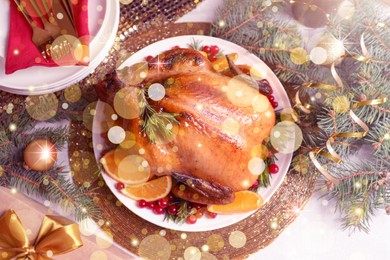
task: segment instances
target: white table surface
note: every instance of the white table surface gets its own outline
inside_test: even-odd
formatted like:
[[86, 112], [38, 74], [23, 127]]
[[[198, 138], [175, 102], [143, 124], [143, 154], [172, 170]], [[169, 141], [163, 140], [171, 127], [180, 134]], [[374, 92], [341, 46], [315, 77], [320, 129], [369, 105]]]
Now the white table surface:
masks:
[[[319, 198], [319, 194], [314, 194], [304, 209], [295, 221], [268, 247], [251, 256], [250, 259], [257, 260], [259, 259], [266, 260], [353, 260], [390, 259], [390, 218], [383, 210], [377, 212], [376, 216], [372, 219], [370, 233], [358, 232], [351, 234], [340, 229], [339, 215], [334, 210], [334, 206], [329, 202]], [[215, 11], [223, 2], [223, 0], [205, 0], [194, 10], [180, 19], [178, 22], [213, 22], [215, 19]]]

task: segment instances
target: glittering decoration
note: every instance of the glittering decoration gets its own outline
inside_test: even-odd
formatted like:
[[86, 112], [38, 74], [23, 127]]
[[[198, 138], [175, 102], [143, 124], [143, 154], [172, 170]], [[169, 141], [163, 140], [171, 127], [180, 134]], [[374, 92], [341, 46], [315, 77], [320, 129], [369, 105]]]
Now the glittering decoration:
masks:
[[347, 97], [345, 96], [337, 96], [339, 97], [335, 97], [332, 104], [333, 106], [334, 111], [337, 113], [344, 113], [349, 111], [350, 107], [350, 103]]
[[126, 137], [126, 133], [124, 129], [122, 127], [118, 126], [113, 126], [115, 127], [110, 128], [107, 135], [110, 142], [111, 142], [114, 144], [118, 144], [122, 143], [125, 139]]
[[292, 162], [293, 168], [296, 171], [301, 174], [307, 174], [310, 166], [310, 161], [308, 157], [303, 155], [298, 155], [294, 157]]
[[237, 248], [241, 248], [245, 246], [246, 242], [246, 234], [241, 231], [235, 231], [231, 233], [229, 237], [229, 243], [232, 247]]
[[284, 153], [291, 153], [295, 151], [300, 147], [303, 140], [302, 130], [294, 123], [290, 121], [282, 121], [274, 126], [271, 132], [270, 138], [272, 146], [279, 152]]
[[54, 166], [57, 160], [57, 150], [53, 143], [47, 140], [34, 140], [27, 146], [23, 153], [26, 166], [36, 171], [44, 171], [49, 169]]
[[111, 232], [107, 231], [101, 231], [100, 233], [96, 235], [96, 244], [101, 248], [108, 248], [112, 246], [113, 244], [113, 235]]
[[224, 239], [221, 235], [217, 234], [212, 234], [214, 235], [209, 236], [207, 240], [207, 244], [209, 247], [211, 252], [217, 252], [221, 250], [223, 248], [225, 244]]
[[113, 103], [114, 108], [117, 114], [123, 118], [128, 119], [132, 119], [137, 118], [141, 114], [140, 101], [138, 97], [139, 95], [139, 89], [131, 87], [127, 87], [120, 89], [115, 95]]
[[290, 56], [292, 62], [298, 65], [300, 65], [305, 63], [308, 61], [309, 57], [305, 49], [301, 48], [302, 47], [297, 47], [292, 50]]
[[93, 153], [86, 151], [74, 151], [70, 156], [69, 161], [71, 170], [71, 174], [75, 182], [87, 188], [91, 185], [90, 184], [97, 180], [100, 172], [99, 167], [96, 161]]
[[[337, 61], [344, 55], [345, 55], [345, 48], [343, 42], [333, 37], [327, 36], [326, 36], [321, 39], [320, 40], [316, 47], [316, 48], [320, 48], [322, 53], [324, 49], [326, 53], [326, 60], [322, 61], [323, 57], [319, 58], [322, 63], [320, 64], [331, 64]], [[314, 58], [318, 59], [318, 57]]]
[[100, 251], [96, 251], [92, 253], [89, 259], [90, 260], [107, 260], [108, 258], [107, 254], [103, 251], [99, 250]]
[[139, 256], [148, 259], [153, 259], [157, 258], [162, 260], [165, 259], [169, 259], [171, 254], [171, 250], [169, 242], [163, 237], [159, 235], [151, 235], [149, 236], [148, 236], [142, 240], [139, 246], [138, 251]]
[[57, 112], [58, 108], [59, 102], [55, 94], [44, 94], [46, 95], [34, 96], [28, 96], [25, 101], [25, 106], [28, 113], [33, 119], [40, 121], [45, 121], [55, 116]]
[[[99, 102], [99, 107], [97, 107], [98, 102], [92, 102], [84, 109], [83, 114], [83, 122], [85, 126], [89, 131], [93, 131], [95, 133], [104, 133], [108, 131], [114, 124], [114, 120], [111, 119], [111, 115], [113, 115], [114, 111], [112, 107], [106, 103], [102, 102]], [[95, 114], [97, 116], [103, 116], [108, 119], [107, 120], [97, 128], [93, 128], [93, 122]], [[99, 109], [99, 113], [97, 113], [96, 109]]]
[[80, 100], [82, 93], [80, 87], [77, 85], [72, 85], [68, 87], [64, 90], [64, 96], [66, 100], [70, 103], [74, 103]]
[[148, 89], [148, 96], [150, 99], [155, 101], [159, 101], [164, 98], [165, 94], [165, 88], [162, 84], [158, 83], [153, 83], [155, 84], [150, 85]]
[[351, 19], [354, 14], [356, 9], [354, 4], [353, 1], [345, 0], [340, 3], [337, 9], [337, 12], [339, 16], [345, 19]]

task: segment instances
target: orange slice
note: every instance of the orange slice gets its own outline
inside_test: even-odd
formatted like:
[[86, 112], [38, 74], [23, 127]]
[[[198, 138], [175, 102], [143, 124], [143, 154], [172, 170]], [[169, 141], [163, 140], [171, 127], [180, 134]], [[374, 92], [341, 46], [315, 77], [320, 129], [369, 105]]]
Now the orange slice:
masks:
[[262, 206], [264, 202], [260, 195], [254, 192], [250, 191], [241, 191], [235, 193], [235, 198], [233, 202], [229, 204], [223, 205], [208, 205], [207, 207], [208, 211], [221, 214], [232, 214], [243, 213], [258, 209]]
[[156, 179], [146, 182], [146, 183], [128, 186], [121, 190], [122, 194], [132, 199], [136, 200], [155, 201], [159, 199], [163, 198], [167, 196], [171, 190], [172, 186], [172, 176], [163, 176]]
[[127, 154], [125, 151], [116, 149], [118, 150], [113, 150], [107, 153], [100, 161], [106, 173], [112, 178], [119, 182], [130, 185], [144, 183], [150, 179], [151, 175], [150, 168], [148, 163], [142, 156], [133, 154]]
[[[224, 55], [223, 57], [221, 57], [212, 62], [214, 69], [219, 72], [226, 70], [229, 67], [227, 59]], [[238, 59], [238, 54], [236, 53], [230, 53], [232, 54], [228, 54], [229, 58], [234, 62]]]

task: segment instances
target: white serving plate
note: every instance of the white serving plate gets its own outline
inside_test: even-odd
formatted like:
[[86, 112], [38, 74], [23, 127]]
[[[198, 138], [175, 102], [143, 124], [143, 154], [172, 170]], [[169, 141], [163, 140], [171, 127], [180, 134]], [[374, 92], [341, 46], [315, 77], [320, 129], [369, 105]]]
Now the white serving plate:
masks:
[[90, 53], [91, 57], [89, 66], [73, 66], [51, 67], [36, 66], [14, 72], [8, 75], [5, 74], [5, 56], [9, 26], [9, 9], [8, 0], [0, 0], [0, 19], [2, 20], [0, 24], [0, 42], [2, 46], [0, 49], [0, 89], [17, 94], [27, 95], [48, 93], [60, 90], [88, 76], [105, 58], [115, 39], [118, 25], [119, 24], [120, 6], [119, 1], [105, 0], [92, 0], [88, 1], [89, 21], [89, 28], [92, 39], [90, 43]]
[[[290, 108], [291, 106], [286, 92], [278, 79], [268, 66], [257, 57], [249, 52], [245, 49], [233, 43], [217, 38], [206, 36], [191, 35], [189, 36], [182, 36], [170, 38], [154, 43], [142, 49], [133, 55], [122, 64], [118, 69], [143, 61], [146, 56], [150, 55], [154, 56], [172, 48], [173, 46], [178, 45], [181, 47], [186, 47], [195, 39], [201, 41], [202, 45], [217, 45], [226, 54], [234, 52], [238, 53], [238, 59], [235, 64], [257, 65], [256, 67], [269, 82], [273, 88], [275, 99], [279, 104], [278, 108]], [[172, 222], [163, 221], [165, 215], [156, 215], [149, 209], [137, 207], [136, 202], [120, 193], [115, 187], [116, 181], [111, 178], [104, 172], [103, 177], [106, 183], [116, 197], [128, 208], [137, 215], [148, 221], [164, 228], [182, 231], [195, 232], [214, 230], [234, 224], [252, 215], [255, 211], [240, 214], [230, 215], [223, 215], [219, 214], [216, 219], [210, 219], [206, 217], [198, 219], [197, 223], [192, 225], [185, 223], [180, 225]], [[271, 184], [268, 188], [262, 188], [259, 193], [266, 203], [272, 196], [282, 183], [291, 163], [292, 153], [288, 154], [277, 153], [277, 163], [279, 167], [279, 171], [277, 175], [272, 175]], [[95, 147], [107, 147], [107, 135], [97, 134], [93, 136], [94, 152], [98, 161], [103, 154]], [[95, 116], [93, 126], [95, 130], [105, 119], [100, 116]], [[98, 103], [96, 110], [98, 115], [101, 109], [102, 103]]]

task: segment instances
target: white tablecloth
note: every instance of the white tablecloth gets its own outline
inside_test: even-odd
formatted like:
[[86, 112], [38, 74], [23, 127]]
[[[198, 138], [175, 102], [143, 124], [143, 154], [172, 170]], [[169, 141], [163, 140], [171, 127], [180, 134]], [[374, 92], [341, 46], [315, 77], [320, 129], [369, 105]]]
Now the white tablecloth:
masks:
[[[376, 215], [372, 220], [370, 233], [356, 232], [350, 235], [349, 233], [340, 229], [339, 214], [335, 213], [334, 206], [326, 200], [319, 198], [319, 194], [314, 194], [296, 221], [292, 224], [268, 247], [251, 256], [250, 259], [275, 260], [353, 260], [390, 259], [390, 217], [384, 211], [378, 211]], [[214, 13], [218, 6], [222, 4], [224, 0], [206, 0], [194, 10], [182, 18], [177, 22], [210, 22], [214, 21], [215, 17]]]

